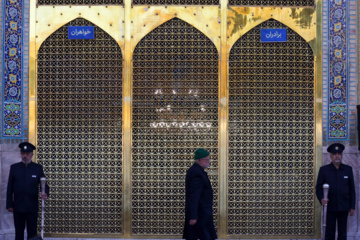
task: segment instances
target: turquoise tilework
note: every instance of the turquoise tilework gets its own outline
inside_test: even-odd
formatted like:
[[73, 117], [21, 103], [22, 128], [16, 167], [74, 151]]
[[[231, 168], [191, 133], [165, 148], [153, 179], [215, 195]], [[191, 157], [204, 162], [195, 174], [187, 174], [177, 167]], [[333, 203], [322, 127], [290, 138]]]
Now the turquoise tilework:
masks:
[[348, 63], [347, 43], [348, 39], [347, 32], [347, 0], [329, 0], [329, 17], [328, 21], [329, 27], [329, 55], [328, 61], [329, 65], [328, 69], [329, 71], [328, 108], [328, 139], [348, 139]]
[[23, 8], [21, 0], [5, 0], [4, 5], [4, 15], [3, 19], [4, 23], [3, 56], [3, 62], [2, 69], [3, 67], [2, 106], [2, 117], [3, 115], [2, 124], [2, 137], [13, 137], [21, 138], [23, 134], [22, 129], [22, 79], [23, 75], [22, 70], [22, 43], [23, 21], [22, 12]]

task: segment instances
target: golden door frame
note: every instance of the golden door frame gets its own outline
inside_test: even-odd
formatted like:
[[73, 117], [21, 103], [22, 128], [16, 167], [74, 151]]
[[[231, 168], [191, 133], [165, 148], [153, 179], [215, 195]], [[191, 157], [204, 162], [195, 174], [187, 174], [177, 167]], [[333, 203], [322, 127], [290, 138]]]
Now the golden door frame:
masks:
[[[314, 52], [315, 80], [314, 100], [315, 120], [314, 125], [315, 131], [314, 180], [322, 163], [322, 2], [319, 0], [315, 1], [316, 7], [229, 7], [227, 0], [220, 0], [220, 6], [173, 6], [151, 6], [139, 5], [133, 6], [131, 0], [124, 0], [125, 5], [109, 6], [37, 6], [36, 1], [31, 1], [30, 12], [30, 44], [29, 99], [29, 141], [37, 143], [37, 55], [41, 45], [52, 33], [65, 24], [76, 18], [81, 17], [87, 19], [101, 28], [111, 36], [117, 42], [121, 49], [123, 57], [123, 119], [122, 127], [123, 134], [123, 234], [116, 237], [131, 238], [147, 237], [152, 238], [159, 238], [159, 236], [131, 236], [131, 204], [132, 118], [132, 56], [137, 43], [147, 34], [161, 24], [175, 17], [187, 22], [199, 30], [213, 42], [219, 53], [219, 167], [219, 238], [232, 238], [236, 237], [257, 238], [262, 236], [227, 236], [227, 178], [228, 164], [227, 160], [228, 144], [229, 89], [228, 68], [228, 61], [231, 48], [237, 40], [247, 32], [262, 22], [272, 18], [288, 26], [308, 42]], [[302, 237], [306, 238], [318, 238], [320, 234], [320, 218], [321, 214], [320, 205], [314, 202], [315, 214], [315, 235]], [[234, 18], [235, 14], [242, 15], [241, 19]], [[174, 238], [178, 236], [160, 236], [164, 238]], [[98, 237], [107, 237], [112, 236], [99, 234]], [[96, 237], [90, 233], [85, 236]], [[76, 238], [85, 234], [76, 234]], [[284, 238], [292, 236], [281, 236]], [[264, 239], [270, 236], [263, 236]]]

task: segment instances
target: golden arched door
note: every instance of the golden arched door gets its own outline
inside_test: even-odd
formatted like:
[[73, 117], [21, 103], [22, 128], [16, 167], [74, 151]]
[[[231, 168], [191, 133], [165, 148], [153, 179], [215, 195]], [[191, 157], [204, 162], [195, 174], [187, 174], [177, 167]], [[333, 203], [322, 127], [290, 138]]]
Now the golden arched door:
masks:
[[180, 19], [174, 18], [156, 28], [142, 39], [135, 48], [133, 59], [133, 119], [132, 134], [133, 138], [132, 159], [132, 234], [182, 234], [184, 219], [185, 193], [185, 177], [186, 171], [193, 162], [193, 155], [196, 149], [201, 147], [210, 150], [212, 158], [212, 163], [210, 176], [214, 190], [214, 212], [217, 213], [218, 201], [218, 172], [218, 67], [218, 52], [213, 43], [198, 30]]
[[[231, 49], [229, 61], [229, 144], [228, 207], [228, 233], [234, 235], [289, 235], [295, 233], [299, 234], [310, 235], [314, 233], [313, 219], [314, 215], [314, 119], [314, 58], [312, 50], [307, 42], [291, 29], [278, 21], [270, 19], [251, 30], [239, 39]], [[260, 29], [287, 29], [287, 42], [260, 42]]]
[[[186, 6], [131, 5], [128, 0], [123, 5], [95, 6], [39, 6], [36, 10], [36, 35], [32, 49], [34, 53], [30, 74], [30, 139], [37, 143], [37, 161], [43, 165], [52, 189], [51, 197], [48, 201], [45, 222], [47, 236], [62, 237], [82, 236], [86, 237], [153, 238], [172, 238], [181, 236], [184, 220], [184, 181], [186, 169], [191, 165], [195, 148], [206, 147], [212, 154], [212, 165], [208, 172], [215, 192], [214, 215], [219, 238], [261, 238], [270, 236], [295, 238], [318, 237], [320, 213], [313, 195], [313, 186], [317, 168], [321, 162], [321, 79], [317, 70], [321, 69], [321, 56], [319, 47], [315, 10], [308, 7], [293, 8], [228, 6], [223, 0], [220, 5]], [[290, 37], [286, 43], [264, 43], [259, 42], [261, 28], [286, 28]], [[66, 27], [71, 26], [95, 26], [95, 38], [91, 40], [67, 40]]]
[[[95, 234], [108, 233], [114, 233], [118, 234], [122, 232], [122, 91], [122, 56], [120, 48], [114, 40], [102, 30], [85, 19], [78, 18], [65, 25], [49, 36], [41, 46], [38, 54], [37, 93], [37, 161], [44, 166], [48, 181], [51, 188], [51, 198], [47, 202], [45, 232], [52, 233], [90, 233]], [[95, 39], [68, 39], [68, 26], [94, 26]]]

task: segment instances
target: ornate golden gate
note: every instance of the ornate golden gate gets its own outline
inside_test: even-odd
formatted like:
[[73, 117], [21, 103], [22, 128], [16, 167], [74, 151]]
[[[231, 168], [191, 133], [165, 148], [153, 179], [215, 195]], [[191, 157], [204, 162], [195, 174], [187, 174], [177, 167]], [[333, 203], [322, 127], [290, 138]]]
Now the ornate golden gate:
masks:
[[181, 234], [184, 222], [184, 207], [185, 199], [184, 178], [186, 171], [191, 165], [194, 152], [200, 145], [212, 152], [212, 170], [210, 176], [214, 190], [214, 214], [217, 215], [218, 197], [217, 171], [218, 119], [218, 55], [214, 44], [199, 31], [185, 22], [176, 18], [161, 25], [150, 33], [136, 46], [133, 59], [133, 123], [132, 134], [133, 138], [132, 163], [132, 234]]
[[[228, 181], [229, 185], [228, 200], [228, 233], [239, 235], [290, 235], [295, 233], [301, 235], [311, 235], [314, 231], [313, 217], [314, 213], [314, 196], [313, 192], [314, 174], [314, 110], [313, 106], [314, 98], [314, 82], [313, 53], [309, 45], [293, 31], [275, 20], [268, 20], [248, 32], [237, 41], [230, 52], [229, 70], [229, 164]], [[260, 43], [260, 29], [272, 29], [287, 28], [287, 41], [279, 43]]]
[[60, 28], [47, 39], [40, 48], [38, 56], [38, 79], [37, 156], [38, 162], [43, 165], [49, 182], [51, 186], [51, 201], [47, 202], [46, 231], [50, 233], [122, 233], [122, 131], [121, 127], [122, 111], [121, 103], [122, 95], [122, 55], [119, 47], [109, 35], [99, 28], [95, 26], [95, 39], [90, 41], [84, 40], [67, 40], [67, 26], [93, 26], [89, 21], [79, 18]]
[[[202, 6], [162, 5], [168, 2], [132, 2], [136, 5], [111, 1], [112, 6], [100, 6], [105, 2], [93, 2], [99, 6], [31, 6], [34, 14], [30, 51], [32, 55], [30, 75], [30, 139], [37, 143], [36, 160], [43, 165], [52, 190], [50, 199], [47, 204], [45, 231], [49, 236], [138, 237], [181, 237], [184, 218], [184, 180], [186, 169], [191, 165], [194, 150], [199, 147], [207, 148], [212, 154], [212, 165], [209, 171], [215, 194], [214, 210], [216, 227], [220, 238], [258, 238], [266, 236], [301, 238], [315, 238], [319, 236], [319, 211], [315, 210], [314, 181], [321, 155], [321, 120], [321, 104], [317, 104], [321, 98], [319, 71], [321, 62], [315, 10], [311, 5], [312, 1], [302, 1], [303, 8], [279, 7], [227, 7], [227, 2], [221, 1], [221, 7], [208, 0]], [[282, 43], [261, 43], [259, 31], [264, 28], [287, 28], [288, 40]], [[95, 38], [91, 40], [67, 40], [67, 26], [95, 26]], [[67, 0], [58, 4], [82, 4], [77, 0]], [[231, 2], [231, 4], [245, 4], [245, 2]]]

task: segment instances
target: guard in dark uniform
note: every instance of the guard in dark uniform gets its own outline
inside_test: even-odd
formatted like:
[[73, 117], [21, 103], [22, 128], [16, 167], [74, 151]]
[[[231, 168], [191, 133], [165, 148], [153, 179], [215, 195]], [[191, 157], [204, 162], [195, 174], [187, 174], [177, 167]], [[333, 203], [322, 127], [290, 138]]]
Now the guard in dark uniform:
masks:
[[185, 185], [186, 198], [185, 207], [185, 223], [183, 235], [183, 238], [189, 240], [212, 240], [217, 239], [217, 236], [213, 220], [213, 211], [212, 207], [213, 203], [213, 192], [210, 181], [204, 169], [210, 167], [210, 153], [202, 148], [196, 150], [195, 155], [195, 162], [188, 170], [186, 174]]
[[[39, 206], [38, 206], [40, 183], [40, 178], [45, 177], [42, 166], [31, 161], [33, 154], [33, 150], [36, 150], [35, 146], [27, 142], [19, 143], [21, 158], [21, 162], [11, 165], [7, 189], [6, 209], [11, 212], [13, 212], [15, 229], [15, 240], [23, 240], [24, 236], [25, 224], [26, 226], [28, 239], [37, 236], [37, 219]], [[45, 194], [41, 194], [41, 198], [45, 200], [49, 197], [49, 188], [46, 184]]]
[[[327, 212], [325, 240], [335, 240], [336, 226], [336, 221], [338, 226], [338, 240], [346, 240], [347, 236], [347, 221], [348, 215], [352, 216], [355, 211], [355, 188], [352, 167], [341, 163], [342, 161], [342, 153], [346, 147], [339, 143], [334, 143], [329, 146], [327, 150], [330, 154], [331, 163], [320, 168], [316, 186], [316, 191], [317, 197], [322, 205], [327, 204]], [[329, 184], [328, 201], [323, 198], [323, 184]]]

